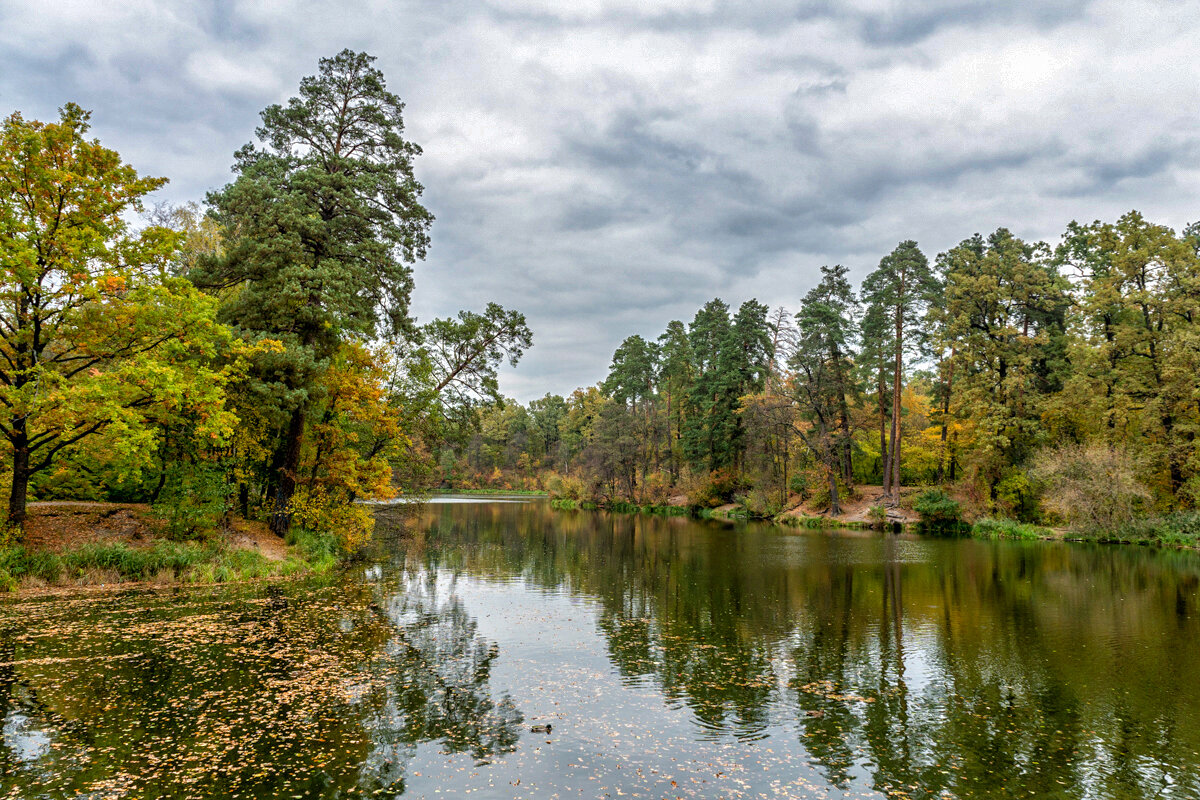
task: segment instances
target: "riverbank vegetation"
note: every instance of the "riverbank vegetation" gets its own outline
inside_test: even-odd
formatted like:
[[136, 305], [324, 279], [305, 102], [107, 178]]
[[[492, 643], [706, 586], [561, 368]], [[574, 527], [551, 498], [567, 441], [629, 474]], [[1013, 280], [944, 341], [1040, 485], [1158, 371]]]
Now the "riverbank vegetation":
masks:
[[[434, 466], [428, 442], [441, 440], [440, 428], [482, 400], [497, 398], [496, 366], [517, 361], [533, 339], [522, 314], [495, 304], [420, 324], [410, 314], [414, 264], [426, 254], [432, 221], [413, 167], [422, 149], [404, 137], [403, 105], [366, 54], [347, 51], [320, 61], [318, 74], [301, 80], [298, 96], [264, 109], [255, 140], [233, 155], [233, 180], [198, 203], [147, 209], [146, 198], [167, 180], [142, 176], [89, 134], [90, 112], [68, 103], [54, 122], [34, 121], [14, 112], [0, 126], [0, 441], [4, 446], [0, 483], [8, 499], [4, 574], [44, 578], [96, 568], [133, 578], [172, 571], [177, 577], [265, 572], [255, 557], [214, 546], [214, 536], [247, 520], [264, 522], [275, 535], [333, 540], [341, 553], [361, 547], [374, 525], [370, 508], [354, 501], [392, 497], [398, 485], [424, 486]], [[32, 501], [143, 503], [161, 523], [158, 540], [36, 554], [26, 537]]]
[[826, 267], [797, 310], [775, 309], [751, 299], [734, 308], [717, 298], [698, 310], [691, 322], [673, 321], [657, 336], [630, 335], [616, 350], [606, 380], [568, 395], [481, 408], [462, 438], [446, 440], [437, 459], [447, 481], [470, 480], [542, 487], [575, 504], [712, 507], [735, 503], [748, 514], [770, 518], [789, 511], [841, 519], [848, 500], [875, 518], [917, 519], [943, 526], [977, 522], [979, 536], [1035, 537], [1052, 527], [1070, 538], [1196, 544], [1192, 511], [1200, 500], [1200, 229], [1171, 230], [1133, 211], [1112, 222], [1071, 223], [1056, 244], [1024, 241], [1007, 229], [970, 237], [930, 261], [913, 241], [903, 241], [855, 288], [844, 266]]

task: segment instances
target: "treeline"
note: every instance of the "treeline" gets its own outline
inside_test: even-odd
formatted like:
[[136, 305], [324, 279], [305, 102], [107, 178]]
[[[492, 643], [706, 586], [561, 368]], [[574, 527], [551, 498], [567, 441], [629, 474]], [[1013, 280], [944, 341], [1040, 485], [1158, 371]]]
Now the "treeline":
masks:
[[719, 299], [705, 304], [689, 324], [674, 320], [653, 340], [631, 335], [617, 348], [605, 381], [560, 397], [480, 409], [473, 426], [444, 444], [438, 461], [446, 481], [549, 485], [564, 495], [607, 502], [713, 504], [734, 501], [766, 516], [804, 498], [837, 514], [841, 501], [871, 485], [883, 506], [901, 503], [903, 485], [941, 485], [972, 514], [1089, 526], [1116, 525], [1144, 515], [1194, 507], [1200, 497], [1200, 378], [1200, 235], [1194, 226], [1179, 234], [1132, 211], [1115, 222], [1072, 223], [1056, 246], [1022, 240], [1003, 228], [988, 236], [974, 235], [930, 261], [913, 240], [901, 242], [856, 289], [843, 266], [826, 267], [795, 313], [749, 300], [734, 310]]
[[10, 533], [19, 537], [30, 499], [146, 501], [155, 505], [175, 533], [190, 535], [212, 528], [233, 513], [269, 520], [279, 535], [294, 525], [330, 532], [351, 546], [371, 529], [371, 516], [355, 499], [390, 497], [398, 483], [421, 485], [433, 466], [427, 441], [441, 441], [440, 425], [482, 398], [496, 399], [496, 365], [517, 360], [532, 341], [522, 314], [496, 306], [418, 325], [409, 312], [414, 263], [425, 256], [433, 217], [420, 201], [423, 190], [412, 169], [421, 148], [404, 137], [403, 107], [367, 54], [348, 51], [320, 61], [319, 74], [302, 80], [297, 98], [263, 110], [256, 140], [234, 154], [232, 182], [207, 196], [205, 206], [158, 207], [146, 215], [143, 200], [166, 180], [144, 177], [88, 135], [89, 113], [69, 103], [50, 124], [11, 114], [0, 129], [0, 410]]

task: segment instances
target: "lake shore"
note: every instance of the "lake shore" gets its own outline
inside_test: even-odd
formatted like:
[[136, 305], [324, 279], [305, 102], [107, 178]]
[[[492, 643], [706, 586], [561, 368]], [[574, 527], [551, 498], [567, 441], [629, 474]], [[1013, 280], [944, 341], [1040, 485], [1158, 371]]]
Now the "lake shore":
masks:
[[23, 594], [54, 589], [139, 584], [156, 585], [221, 583], [327, 572], [338, 562], [330, 542], [299, 531], [286, 541], [271, 533], [265, 523], [233, 517], [225, 529], [182, 540], [170, 536], [165, 524], [144, 504], [85, 502], [31, 503], [23, 537], [0, 546], [0, 592]]
[[[904, 506], [888, 508], [883, 522], [869, 518], [870, 508], [879, 506], [878, 487], [864, 487], [860, 498], [842, 502], [842, 514], [831, 515], [798, 502], [787, 510], [772, 516], [756, 515], [740, 504], [732, 503], [712, 508], [691, 506], [674, 498], [672, 503], [641, 505], [621, 501], [605, 503], [551, 497], [550, 506], [557, 510], [603, 510], [619, 513], [635, 513], [733, 521], [750, 520], [792, 528], [865, 530], [874, 529], [969, 537], [979, 539], [1059, 541], [1082, 543], [1139, 545], [1177, 549], [1200, 549], [1200, 515], [1183, 512], [1165, 516], [1141, 518], [1113, 531], [1092, 534], [1060, 527], [1049, 527], [1007, 519], [985, 518], [939, 526], [930, 526], [923, 523], [918, 513]], [[906, 502], [928, 487], [905, 487], [904, 492]]]

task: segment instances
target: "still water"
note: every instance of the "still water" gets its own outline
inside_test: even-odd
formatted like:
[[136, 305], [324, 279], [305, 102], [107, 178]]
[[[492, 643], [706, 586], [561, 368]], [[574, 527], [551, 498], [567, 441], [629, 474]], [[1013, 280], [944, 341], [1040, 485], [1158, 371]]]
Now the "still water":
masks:
[[0, 605], [0, 798], [304, 798], [308, 797], [689, 798], [1198, 798], [1200, 790], [1200, 554], [1043, 543], [1003, 543], [809, 531], [584, 512], [555, 512], [535, 502], [433, 503], [420, 511], [405, 542], [383, 535], [380, 555], [338, 577], [280, 583], [31, 598]]

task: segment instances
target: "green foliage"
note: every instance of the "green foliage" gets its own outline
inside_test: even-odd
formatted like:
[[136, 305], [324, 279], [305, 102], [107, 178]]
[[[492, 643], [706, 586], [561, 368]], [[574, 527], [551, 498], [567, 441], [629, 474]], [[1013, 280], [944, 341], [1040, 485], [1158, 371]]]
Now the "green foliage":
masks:
[[0, 129], [0, 290], [4, 336], [0, 338], [0, 433], [11, 447], [10, 521], [23, 523], [29, 481], [73, 447], [103, 439], [107, 460], [120, 466], [121, 477], [137, 476], [154, 450], [154, 416], [190, 408], [200, 413], [202, 434], [214, 444], [221, 444], [234, 420], [223, 406], [226, 375], [213, 367], [213, 360], [226, 355], [229, 332], [214, 321], [216, 301], [168, 271], [180, 242], [173, 232], [154, 224], [135, 232], [129, 222], [145, 195], [164, 184], [166, 179], [141, 177], [114, 152], [87, 138], [90, 115], [74, 104], [65, 105], [57, 123], [43, 124], [12, 114]]
[[338, 536], [332, 533], [315, 531], [297, 527], [288, 532], [287, 543], [298, 549], [314, 573], [321, 574], [333, 568], [346, 553]]
[[753, 517], [760, 518], [772, 518], [783, 510], [777, 496], [758, 488], [753, 488], [741, 499], [741, 503], [746, 513]]
[[1053, 538], [1053, 532], [1049, 529], [1026, 523], [1022, 523], [1009, 519], [983, 518], [975, 522], [971, 528], [971, 534], [978, 538], [1031, 540]]
[[1137, 543], [1147, 543], [1165, 546], [1192, 547], [1200, 546], [1200, 511], [1185, 511], [1161, 516], [1140, 518], [1130, 520], [1111, 531], [1095, 530], [1085, 534], [1086, 538]]
[[945, 491], [936, 488], [927, 490], [916, 497], [912, 508], [921, 516], [922, 523], [933, 525], [941, 525], [958, 523], [962, 516], [961, 504], [949, 496]]
[[231, 506], [230, 488], [226, 472], [219, 464], [211, 462], [173, 464], [168, 467], [164, 476], [164, 484], [158, 499], [153, 505], [154, 513], [165, 521], [172, 537], [177, 539], [192, 538], [216, 531]]
[[873, 505], [867, 509], [867, 517], [873, 527], [881, 527], [886, 523], [887, 517], [887, 510], [884, 506], [878, 505]]

